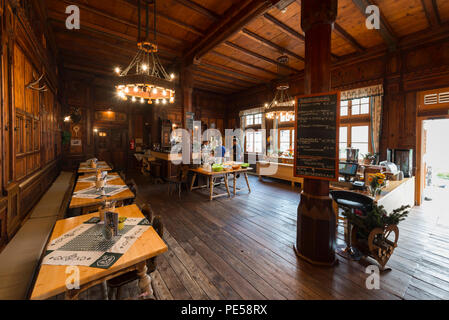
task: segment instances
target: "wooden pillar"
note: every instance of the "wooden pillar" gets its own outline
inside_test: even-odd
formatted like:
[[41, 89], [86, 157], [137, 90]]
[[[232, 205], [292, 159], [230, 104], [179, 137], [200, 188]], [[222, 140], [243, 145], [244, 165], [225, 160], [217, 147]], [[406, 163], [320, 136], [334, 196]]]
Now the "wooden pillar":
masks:
[[[336, 218], [332, 204], [332, 200], [329, 196], [329, 182], [315, 179], [304, 179], [304, 186], [298, 208], [297, 233], [296, 251], [297, 255], [309, 262], [318, 265], [333, 265], [335, 261]], [[305, 94], [328, 92], [331, 88], [331, 33], [337, 14], [337, 0], [302, 0], [301, 5], [301, 25], [305, 35]]]
[[185, 129], [187, 127], [186, 118], [186, 112], [194, 112], [193, 103], [193, 99], [192, 95], [193, 91], [193, 72], [190, 67], [183, 67], [181, 73], [181, 79], [182, 101], [182, 105], [183, 109], [182, 122]]

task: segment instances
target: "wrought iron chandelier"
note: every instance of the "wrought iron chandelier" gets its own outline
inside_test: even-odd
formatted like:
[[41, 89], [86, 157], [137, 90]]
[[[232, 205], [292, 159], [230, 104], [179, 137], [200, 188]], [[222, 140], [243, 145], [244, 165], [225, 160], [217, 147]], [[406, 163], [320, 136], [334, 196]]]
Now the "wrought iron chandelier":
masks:
[[265, 109], [264, 111], [267, 119], [273, 119], [277, 117], [277, 113], [282, 112], [286, 112], [287, 117], [291, 117], [294, 116], [294, 111], [295, 101], [290, 95], [288, 91], [289, 87], [288, 81], [287, 66], [290, 59], [286, 56], [281, 56], [276, 60], [282, 65], [278, 65], [278, 83], [276, 87], [276, 92], [274, 97], [271, 103], [266, 103], [264, 107]]
[[[146, 30], [144, 39], [141, 36], [141, 0], [138, 0], [138, 35], [137, 44], [138, 50], [131, 62], [123, 71], [118, 67], [115, 68], [115, 72], [119, 76], [116, 83], [117, 95], [123, 100], [131, 99], [132, 102], [140, 101], [140, 103], [157, 104], [161, 104], [174, 103], [175, 95], [174, 74], [169, 75], [165, 70], [157, 54], [158, 48], [156, 41], [156, 0], [144, 0], [146, 23]], [[153, 4], [154, 30], [153, 39], [152, 43], [149, 39], [149, 4]]]

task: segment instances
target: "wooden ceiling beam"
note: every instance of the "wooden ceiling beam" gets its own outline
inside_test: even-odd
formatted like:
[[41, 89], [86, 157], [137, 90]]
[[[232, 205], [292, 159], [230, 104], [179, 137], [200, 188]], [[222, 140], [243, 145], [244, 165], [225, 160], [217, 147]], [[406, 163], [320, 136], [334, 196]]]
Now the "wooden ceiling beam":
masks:
[[246, 85], [254, 85], [254, 83], [253, 82], [245, 81], [245, 80], [234, 77], [211, 71], [207, 69], [205, 69], [199, 66], [195, 66], [194, 65], [193, 70], [200, 72], [217, 77], [221, 77], [219, 78], [230, 80], [234, 82], [239, 82]]
[[263, 16], [266, 20], [279, 29], [283, 32], [286, 32], [291, 36], [304, 42], [305, 41], [305, 37], [303, 35], [292, 28], [288, 26], [268, 13], [265, 13]]
[[355, 50], [359, 52], [363, 52], [366, 50], [362, 45], [337, 23], [334, 23], [334, 28], [335, 32], [350, 44]]
[[441, 20], [438, 9], [438, 4], [437, 6], [436, 0], [421, 0], [423, 8], [427, 18], [429, 24], [431, 28], [435, 28], [441, 25]]
[[[381, 12], [380, 13], [380, 28], [381, 29], [377, 30], [389, 48], [393, 49], [397, 47], [397, 39], [391, 27]], [[377, 5], [371, 0], [352, 0], [355, 5], [366, 19], [366, 15], [365, 11], [367, 7], [373, 5]]]
[[232, 5], [214, 25], [210, 28], [205, 36], [185, 54], [185, 65], [191, 65], [194, 61], [198, 61], [206, 54], [217, 46], [225, 41], [234, 34], [241, 30], [242, 28], [256, 17], [262, 14], [280, 0], [243, 0]]
[[304, 58], [286, 48], [284, 48], [270, 41], [251, 31], [245, 28], [244, 28], [240, 31], [244, 34], [255, 41], [271, 49], [275, 49], [276, 50], [281, 54], [287, 54], [299, 60], [305, 62]]
[[[138, 24], [109, 14], [105, 12], [83, 3], [79, 0], [64, 0], [64, 3], [77, 5], [78, 7], [87, 11], [94, 14], [119, 23], [138, 30]], [[161, 32], [156, 30], [156, 36], [166, 39], [175, 43], [178, 45], [184, 45], [184, 40], [176, 38], [170, 35]], [[141, 30], [145, 32], [145, 27], [141, 25]], [[83, 23], [84, 25], [84, 20]]]
[[[305, 37], [299, 32], [290, 27], [274, 17], [268, 13], [265, 13], [263, 16], [266, 20], [267, 21], [282, 32], [288, 34], [292, 37], [303, 42], [305, 42]], [[340, 58], [336, 55], [331, 53], [332, 58], [333, 60], [337, 60]]]
[[[157, 7], [156, 9], [156, 13], [158, 18], [161, 18], [171, 24], [178, 27], [190, 32], [199, 36], [204, 36], [204, 32], [193, 26], [185, 23], [179, 20], [173, 18], [167, 15], [162, 12], [157, 10]], [[126, 3], [133, 6], [133, 7], [137, 9], [137, 4], [136, 0], [120, 0], [121, 2]], [[153, 13], [151, 10], [150, 14], [153, 15]]]
[[268, 79], [255, 77], [254, 75], [238, 70], [222, 65], [217, 65], [211, 62], [204, 60], [202, 60], [200, 65], [211, 69], [217, 70], [217, 71], [226, 73], [252, 81], [258, 83], [265, 81], [268, 81], [266, 80]]
[[277, 76], [277, 73], [260, 67], [246, 62], [223, 54], [215, 51], [214, 51], [209, 52], [209, 53], [228, 60], [250, 68], [251, 68], [267, 73], [273, 76]]
[[297, 69], [287, 65], [287, 66], [279, 62], [252, 51], [233, 43], [229, 41], [225, 41], [223, 44], [230, 47], [240, 51], [248, 55], [258, 59], [261, 60], [265, 61], [269, 63], [274, 64], [280, 67], [288, 69], [294, 72], [299, 72], [301, 71]]
[[214, 12], [192, 1], [188, 0], [176, 0], [175, 1], [184, 6], [214, 21], [220, 20], [220, 16]]

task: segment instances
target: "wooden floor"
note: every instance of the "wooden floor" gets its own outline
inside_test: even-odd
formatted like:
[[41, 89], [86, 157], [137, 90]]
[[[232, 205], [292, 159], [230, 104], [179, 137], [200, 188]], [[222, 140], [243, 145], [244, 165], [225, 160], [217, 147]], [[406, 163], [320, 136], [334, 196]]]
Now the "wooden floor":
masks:
[[[166, 185], [151, 185], [141, 176], [135, 176], [138, 187], [138, 203], [149, 202], [156, 213], [162, 215], [166, 228], [165, 239], [170, 249], [158, 259], [158, 270], [152, 274], [156, 296], [160, 299], [449, 299], [449, 212], [433, 207], [415, 208], [407, 220], [401, 223], [399, 245], [389, 263], [393, 271], [381, 274], [381, 290], [368, 290], [365, 285], [366, 278], [365, 267], [371, 263], [350, 262], [339, 257], [339, 264], [333, 268], [318, 268], [298, 259], [292, 248], [296, 238], [296, 212], [299, 200], [298, 189], [292, 189], [289, 185], [270, 180], [259, 182], [256, 177], [249, 177], [253, 193], [244, 192], [232, 199], [224, 198], [209, 201], [206, 192], [183, 192], [181, 201], [176, 195], [168, 197]], [[85, 294], [84, 299], [94, 299], [100, 296], [98, 286]], [[137, 295], [136, 284], [130, 285], [124, 297]]]

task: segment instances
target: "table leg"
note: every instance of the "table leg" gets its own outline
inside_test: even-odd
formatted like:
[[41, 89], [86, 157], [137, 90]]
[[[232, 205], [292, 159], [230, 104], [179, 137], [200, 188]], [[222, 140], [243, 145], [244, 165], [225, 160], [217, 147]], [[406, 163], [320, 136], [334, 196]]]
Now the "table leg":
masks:
[[153, 291], [151, 284], [151, 278], [147, 273], [148, 268], [147, 270], [146, 262], [145, 261], [140, 263], [137, 265], [137, 274], [139, 278], [138, 283], [141, 293], [141, 294], [145, 294], [146, 293], [149, 297], [154, 298]]
[[211, 176], [209, 177], [210, 181], [209, 180], [210, 188], [210, 200], [213, 200], [213, 194], [214, 184], [214, 180], [213, 176]]
[[248, 189], [249, 193], [251, 193], [251, 189], [249, 183], [247, 174], [245, 171], [244, 175]]
[[190, 189], [191, 192], [193, 189], [193, 188], [197, 175], [198, 174], [194, 173], [191, 184]]
[[224, 178], [225, 185], [228, 195], [229, 198], [230, 196], [230, 192], [228, 182], [228, 175], [226, 174], [225, 173]]
[[235, 197], [236, 194], [236, 183], [237, 177], [236, 173], [233, 173], [233, 191]]
[[108, 291], [107, 282], [105, 281], [104, 280], [101, 284], [102, 290], [103, 300], [108, 300]]
[[67, 290], [65, 293], [65, 300], [78, 300], [79, 294], [80, 294], [80, 290], [74, 289], [70, 289], [72, 290]]

